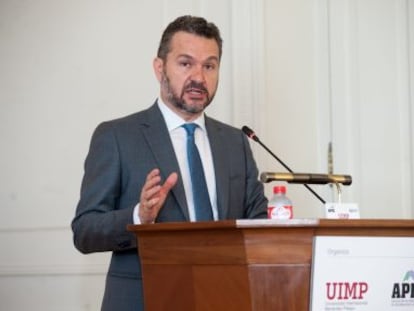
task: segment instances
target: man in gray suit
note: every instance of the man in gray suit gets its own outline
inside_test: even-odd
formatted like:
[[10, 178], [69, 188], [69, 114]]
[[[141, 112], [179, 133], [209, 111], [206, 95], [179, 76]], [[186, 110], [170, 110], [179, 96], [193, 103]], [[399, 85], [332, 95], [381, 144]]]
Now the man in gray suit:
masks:
[[213, 99], [218, 85], [220, 60], [222, 53], [222, 41], [218, 28], [201, 17], [183, 16], [173, 21], [164, 31], [157, 54], [153, 64], [155, 74], [160, 83], [160, 95], [155, 103], [146, 110], [125, 117], [100, 124], [94, 132], [86, 160], [80, 198], [72, 225], [75, 246], [83, 253], [113, 251], [107, 278], [102, 310], [143, 310], [141, 272], [135, 236], [125, 230], [128, 224], [137, 223], [197, 221], [197, 201], [194, 197], [191, 170], [187, 161], [186, 129], [182, 126], [191, 123], [195, 124], [195, 141], [200, 154], [210, 206], [211, 220], [251, 218], [266, 218], [267, 200], [264, 195], [263, 186], [258, 180], [258, 171], [247, 139], [241, 131], [206, 116], [203, 111]]

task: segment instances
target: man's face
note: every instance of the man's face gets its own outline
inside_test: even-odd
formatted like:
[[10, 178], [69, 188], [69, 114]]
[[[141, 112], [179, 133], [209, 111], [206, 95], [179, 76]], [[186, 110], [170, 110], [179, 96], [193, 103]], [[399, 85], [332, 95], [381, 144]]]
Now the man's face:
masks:
[[191, 120], [197, 118], [213, 99], [217, 89], [219, 74], [219, 49], [215, 39], [209, 39], [184, 32], [178, 32], [173, 37], [171, 41], [170, 51], [165, 62], [157, 57], [154, 62], [154, 69], [161, 86], [161, 96], [164, 102], [186, 120]]

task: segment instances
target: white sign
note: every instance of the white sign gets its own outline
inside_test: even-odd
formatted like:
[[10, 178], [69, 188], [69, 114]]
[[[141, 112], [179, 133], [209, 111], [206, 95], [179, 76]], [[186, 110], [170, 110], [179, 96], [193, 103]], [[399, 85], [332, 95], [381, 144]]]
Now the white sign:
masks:
[[325, 204], [325, 217], [329, 219], [359, 219], [360, 217], [359, 208], [357, 204], [355, 203], [329, 203], [329, 202]]
[[315, 237], [312, 267], [311, 302], [310, 310], [316, 311], [414, 311], [414, 238], [410, 237], [331, 237], [319, 236]]

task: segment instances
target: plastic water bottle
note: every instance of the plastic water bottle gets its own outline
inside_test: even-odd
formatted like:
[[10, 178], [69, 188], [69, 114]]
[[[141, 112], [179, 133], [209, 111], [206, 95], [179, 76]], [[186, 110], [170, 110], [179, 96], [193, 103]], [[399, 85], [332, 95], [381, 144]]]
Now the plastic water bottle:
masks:
[[286, 195], [286, 186], [278, 186], [274, 186], [273, 191], [273, 197], [269, 200], [268, 207], [268, 219], [293, 219], [293, 212], [292, 203], [290, 199]]

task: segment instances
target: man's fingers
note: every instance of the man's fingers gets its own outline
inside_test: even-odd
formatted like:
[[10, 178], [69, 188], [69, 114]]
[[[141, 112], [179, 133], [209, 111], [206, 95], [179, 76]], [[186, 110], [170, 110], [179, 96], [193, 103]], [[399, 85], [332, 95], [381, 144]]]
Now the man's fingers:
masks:
[[157, 195], [160, 190], [161, 186], [159, 185], [155, 185], [157, 186], [153, 186], [150, 188], [146, 189], [143, 193], [142, 201], [148, 201], [152, 198]]
[[174, 172], [170, 174], [164, 183], [162, 187], [164, 189], [162, 189], [165, 193], [166, 194], [170, 191], [172, 187], [174, 187], [177, 182], [178, 178], [178, 174]]
[[143, 191], [147, 191], [147, 190], [152, 188], [153, 186], [158, 184], [161, 180], [161, 178], [159, 174], [159, 170], [157, 169], [153, 169], [147, 176], [146, 181], [143, 188]]
[[153, 222], [162, 206], [165, 200], [168, 193], [171, 189], [177, 183], [178, 177], [178, 173], [171, 173], [165, 181], [163, 185], [160, 185], [161, 178], [160, 173], [158, 169], [153, 169], [147, 176], [146, 181], [144, 185], [141, 193], [140, 204], [140, 209], [139, 213], [140, 218], [143, 223], [149, 222]]

